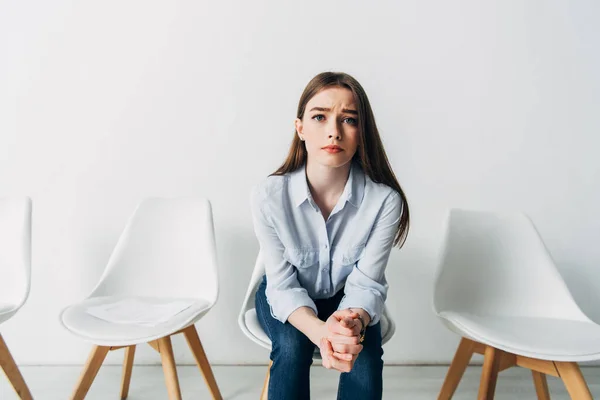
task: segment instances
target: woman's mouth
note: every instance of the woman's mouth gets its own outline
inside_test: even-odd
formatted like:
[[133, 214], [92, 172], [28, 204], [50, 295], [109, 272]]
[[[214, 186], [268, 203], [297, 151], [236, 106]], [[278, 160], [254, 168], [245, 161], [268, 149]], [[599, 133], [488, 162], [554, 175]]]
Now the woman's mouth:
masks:
[[331, 154], [338, 153], [344, 150], [341, 147], [337, 146], [327, 146], [322, 149], [324, 150]]

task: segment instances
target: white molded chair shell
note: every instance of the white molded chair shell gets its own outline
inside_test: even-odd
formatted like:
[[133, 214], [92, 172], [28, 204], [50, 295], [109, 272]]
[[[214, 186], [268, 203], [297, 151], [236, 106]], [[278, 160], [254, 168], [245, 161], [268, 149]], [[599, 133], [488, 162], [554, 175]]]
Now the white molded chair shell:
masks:
[[[246, 336], [259, 345], [271, 351], [271, 342], [259, 323], [255, 307], [255, 296], [258, 288], [265, 273], [265, 269], [261, 253], [259, 252], [252, 275], [241, 310], [238, 317], [238, 323], [241, 329]], [[391, 339], [395, 332], [395, 325], [386, 308], [381, 318], [382, 343], [386, 343]], [[320, 358], [319, 350], [315, 350], [315, 357]]]
[[0, 323], [9, 319], [23, 306], [29, 295], [31, 275], [31, 224], [32, 202], [29, 197], [23, 198], [0, 198]]
[[583, 313], [574, 300], [531, 220], [523, 214], [499, 214], [488, 212], [453, 209], [448, 213], [445, 242], [435, 283], [433, 309], [436, 314], [448, 328], [460, 335], [511, 353], [541, 359], [559, 361], [584, 361], [600, 359], [600, 328]]
[[[147, 342], [169, 335], [198, 321], [218, 300], [218, 279], [216, 249], [211, 205], [208, 199], [184, 198], [171, 199], [161, 198], [148, 198], [140, 203], [129, 220], [117, 243], [102, 277], [87, 299], [80, 303], [65, 308], [61, 314], [61, 321], [68, 330], [86, 340], [98, 345], [123, 346]], [[157, 303], [178, 299], [194, 300], [193, 305], [175, 316], [168, 322], [152, 327], [128, 324], [115, 324], [93, 317], [85, 312], [88, 307], [114, 301], [123, 298], [135, 298]]]

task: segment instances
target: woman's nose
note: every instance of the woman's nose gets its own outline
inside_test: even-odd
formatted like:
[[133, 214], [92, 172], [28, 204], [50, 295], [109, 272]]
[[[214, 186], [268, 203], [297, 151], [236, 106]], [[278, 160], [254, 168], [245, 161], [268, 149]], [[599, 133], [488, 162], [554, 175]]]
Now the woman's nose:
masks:
[[329, 134], [329, 138], [335, 137], [337, 141], [338, 140], [341, 140], [341, 130], [337, 123], [333, 125]]

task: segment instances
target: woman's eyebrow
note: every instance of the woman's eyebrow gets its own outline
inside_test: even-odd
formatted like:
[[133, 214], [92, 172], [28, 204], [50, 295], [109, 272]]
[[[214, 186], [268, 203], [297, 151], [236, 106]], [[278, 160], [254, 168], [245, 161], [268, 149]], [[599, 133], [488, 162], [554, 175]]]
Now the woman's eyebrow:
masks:
[[[317, 111], [330, 112], [331, 110], [330, 108], [318, 107], [314, 107], [309, 111]], [[343, 109], [342, 112], [351, 114], [356, 115], [358, 115], [357, 111], [352, 109]]]

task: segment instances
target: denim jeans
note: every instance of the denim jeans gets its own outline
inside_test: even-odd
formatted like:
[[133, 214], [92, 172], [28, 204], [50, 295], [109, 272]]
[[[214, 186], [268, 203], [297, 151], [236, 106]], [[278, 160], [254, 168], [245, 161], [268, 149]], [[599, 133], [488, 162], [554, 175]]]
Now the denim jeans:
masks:
[[[310, 367], [312, 363], [315, 346], [307, 337], [288, 322], [282, 323], [272, 317], [265, 293], [266, 285], [266, 276], [261, 283], [256, 294], [256, 309], [259, 322], [266, 333], [272, 341], [272, 350], [270, 356], [272, 362], [268, 392], [268, 400], [310, 400]], [[349, 373], [341, 373], [338, 386], [338, 400], [377, 400], [382, 398], [382, 386], [383, 354], [380, 322], [367, 328], [362, 350]], [[336, 310], [343, 296], [343, 289], [330, 298], [315, 300], [319, 318], [324, 321]]]

